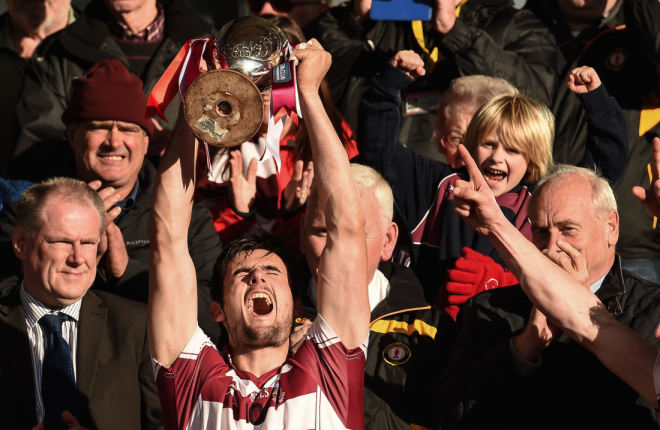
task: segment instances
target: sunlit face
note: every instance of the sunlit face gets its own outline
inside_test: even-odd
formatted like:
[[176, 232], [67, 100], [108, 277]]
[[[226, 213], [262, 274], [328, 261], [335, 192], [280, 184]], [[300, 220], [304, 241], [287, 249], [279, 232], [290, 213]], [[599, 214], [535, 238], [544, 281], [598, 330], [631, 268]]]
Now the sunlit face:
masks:
[[547, 185], [535, 193], [528, 207], [528, 214], [532, 225], [533, 243], [541, 251], [546, 249], [554, 253], [564, 253], [555, 243], [559, 240], [565, 241], [578, 250], [585, 251], [590, 283], [594, 283], [610, 270], [614, 258], [615, 246], [618, 240], [619, 222], [617, 211], [612, 210], [606, 220], [602, 221], [596, 216], [593, 205], [593, 196], [592, 187], [586, 179], [574, 175]]
[[[365, 226], [367, 253], [368, 279], [370, 283], [373, 278], [379, 263], [390, 259], [398, 236], [398, 231], [395, 224], [384, 217], [378, 201], [373, 192], [368, 191], [361, 193], [362, 206], [367, 222]], [[324, 213], [317, 202], [317, 198], [308, 199], [307, 213], [305, 217], [303, 229], [303, 238], [307, 263], [314, 278], [318, 283], [318, 268], [321, 255], [326, 245], [327, 233]]]
[[497, 197], [511, 190], [520, 183], [527, 172], [529, 164], [529, 158], [526, 154], [522, 154], [514, 149], [505, 145], [501, 138], [499, 127], [496, 127], [478, 146], [473, 156], [479, 168], [495, 197]]
[[78, 177], [85, 182], [100, 180], [104, 186], [111, 186], [115, 188], [133, 187], [143, 163], [148, 146], [148, 137], [139, 125], [120, 121], [109, 121], [89, 121], [83, 122], [78, 125], [69, 125], [67, 129], [71, 146], [75, 154]]
[[7, 0], [7, 6], [12, 22], [31, 29], [44, 29], [47, 33], [49, 29], [59, 26], [68, 17], [71, 0]]
[[28, 237], [20, 227], [14, 228], [13, 241], [14, 252], [23, 263], [25, 286], [29, 293], [46, 305], [55, 308], [67, 306], [81, 298], [90, 287], [95, 279], [97, 248], [99, 242], [100, 216], [94, 207], [63, 201], [46, 202], [41, 218], [41, 227], [34, 237]]
[[458, 168], [464, 165], [464, 163], [458, 152], [458, 145], [464, 143], [464, 139], [465, 133], [472, 118], [478, 107], [473, 108], [467, 106], [459, 111], [447, 114], [444, 121], [438, 116], [435, 124], [436, 142], [436, 146], [439, 152], [446, 154], [448, 164], [453, 168]]
[[243, 253], [228, 265], [224, 281], [224, 290], [222, 314], [219, 320], [223, 322], [229, 334], [230, 345], [272, 346], [277, 347], [288, 341], [293, 319], [293, 299], [288, 279], [287, 269], [279, 256], [262, 250], [257, 250], [249, 254]]

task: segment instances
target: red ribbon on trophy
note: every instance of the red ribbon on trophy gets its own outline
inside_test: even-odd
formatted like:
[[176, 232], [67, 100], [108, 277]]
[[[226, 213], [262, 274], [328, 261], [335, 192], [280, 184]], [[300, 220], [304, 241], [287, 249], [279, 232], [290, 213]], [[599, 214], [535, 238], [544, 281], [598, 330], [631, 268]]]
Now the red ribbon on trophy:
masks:
[[[212, 63], [213, 57], [213, 48], [214, 39], [210, 37], [206, 38], [196, 39], [189, 40], [181, 49], [175, 58], [166, 70], [150, 93], [147, 108], [145, 114], [145, 120], [156, 115], [167, 122], [164, 112], [176, 95], [177, 93], [181, 93], [182, 101], [188, 88], [200, 74], [199, 67], [201, 58], [204, 58], [207, 63]], [[229, 68], [222, 57], [219, 62], [223, 68]]]
[[283, 52], [285, 61], [271, 70], [271, 84], [272, 88], [271, 97], [268, 130], [266, 138], [266, 147], [261, 159], [263, 162], [272, 156], [275, 161], [279, 173], [281, 166], [281, 162], [279, 150], [279, 145], [281, 134], [288, 115], [297, 126], [299, 123], [299, 118], [303, 118], [300, 112], [296, 75], [298, 59], [293, 58], [291, 46], [287, 44]]

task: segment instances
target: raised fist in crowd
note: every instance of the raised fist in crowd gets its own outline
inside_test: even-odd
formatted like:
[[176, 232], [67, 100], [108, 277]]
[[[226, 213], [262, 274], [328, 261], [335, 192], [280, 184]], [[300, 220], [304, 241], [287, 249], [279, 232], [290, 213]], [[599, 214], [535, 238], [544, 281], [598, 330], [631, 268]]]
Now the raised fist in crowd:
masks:
[[569, 74], [567, 82], [569, 90], [576, 94], [582, 94], [587, 93], [596, 89], [601, 86], [601, 81], [598, 75], [594, 69], [586, 66], [582, 66], [574, 69]]
[[404, 50], [396, 53], [394, 57], [390, 61], [391, 65], [405, 73], [412, 78], [415, 79], [425, 75], [424, 62], [418, 54], [411, 50]]

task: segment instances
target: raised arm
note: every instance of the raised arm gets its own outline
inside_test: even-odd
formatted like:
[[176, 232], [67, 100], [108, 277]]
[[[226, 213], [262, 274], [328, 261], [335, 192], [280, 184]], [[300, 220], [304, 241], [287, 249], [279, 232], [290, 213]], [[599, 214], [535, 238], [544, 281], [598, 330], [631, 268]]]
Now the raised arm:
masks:
[[298, 84], [301, 108], [309, 134], [314, 163], [316, 184], [320, 203], [325, 215], [327, 232], [327, 241], [319, 263], [318, 302], [319, 313], [341, 340], [346, 348], [352, 349], [364, 344], [369, 332], [370, 312], [367, 291], [367, 279], [365, 221], [357, 188], [346, 153], [324, 109], [318, 94], [319, 86], [331, 62], [331, 56], [313, 39], [306, 49], [296, 49], [295, 54], [301, 61], [298, 70]]
[[578, 96], [587, 113], [587, 142], [583, 159], [581, 164], [590, 169], [601, 169], [604, 176], [612, 186], [623, 176], [628, 156], [628, 136], [627, 121], [623, 112], [616, 101], [610, 97], [595, 70], [587, 66], [583, 66], [570, 71], [567, 83], [568, 88]]
[[159, 171], [154, 187], [150, 223], [150, 258], [148, 332], [151, 355], [161, 364], [168, 367], [174, 362], [192, 336], [197, 326], [197, 283], [195, 267], [189, 253], [188, 244], [188, 230], [190, 223], [193, 204], [195, 161], [197, 150], [197, 142], [185, 121], [183, 113], [178, 116], [176, 125], [165, 153], [161, 160]]
[[[499, 209], [492, 194], [467, 150], [461, 145], [460, 150], [470, 175], [470, 182], [456, 181], [455, 186], [456, 210], [472, 228], [489, 238], [520, 283], [523, 289], [532, 302], [550, 321], [563, 329], [568, 335], [595, 354], [601, 362], [653, 405], [657, 405], [653, 379], [653, 369], [658, 352], [639, 335], [614, 319], [596, 296], [542, 254], [509, 223]], [[557, 241], [558, 247], [563, 245], [563, 241]]]
[[438, 182], [453, 172], [448, 165], [424, 157], [407, 148], [397, 139], [400, 117], [401, 90], [416, 78], [424, 74], [423, 61], [417, 54], [411, 51], [401, 51], [396, 54], [379, 74], [372, 79], [370, 88], [364, 94], [360, 102], [359, 112], [358, 141], [359, 159], [365, 164], [380, 172], [391, 184], [397, 205], [398, 215], [403, 217], [408, 226], [416, 226], [425, 215], [437, 195]]

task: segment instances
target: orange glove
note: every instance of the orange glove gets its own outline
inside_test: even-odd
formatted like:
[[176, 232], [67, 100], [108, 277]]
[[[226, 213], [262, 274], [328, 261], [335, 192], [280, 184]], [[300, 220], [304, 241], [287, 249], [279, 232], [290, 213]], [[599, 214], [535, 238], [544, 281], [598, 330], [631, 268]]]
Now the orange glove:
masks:
[[448, 271], [446, 284], [440, 290], [435, 301], [435, 305], [444, 310], [455, 320], [462, 304], [466, 302], [469, 298], [483, 291], [496, 288], [514, 285], [519, 282], [509, 270], [504, 268], [489, 257], [483, 255], [465, 246], [461, 251], [462, 255], [456, 262], [454, 267]]

